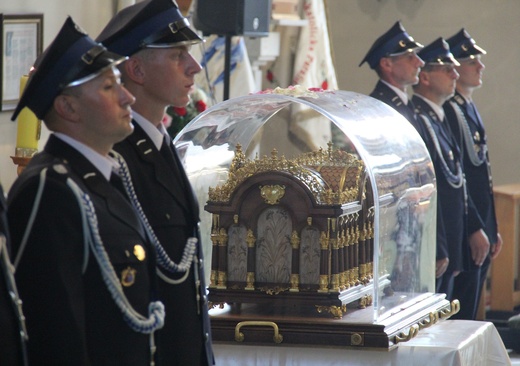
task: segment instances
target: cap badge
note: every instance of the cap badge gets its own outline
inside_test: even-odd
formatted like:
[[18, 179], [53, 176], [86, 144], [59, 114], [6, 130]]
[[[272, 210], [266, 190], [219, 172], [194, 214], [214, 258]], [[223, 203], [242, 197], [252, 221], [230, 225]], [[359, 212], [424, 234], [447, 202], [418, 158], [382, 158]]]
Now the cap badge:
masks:
[[121, 272], [121, 283], [124, 287], [128, 287], [132, 286], [135, 282], [135, 279], [136, 269], [129, 267], [128, 267]]

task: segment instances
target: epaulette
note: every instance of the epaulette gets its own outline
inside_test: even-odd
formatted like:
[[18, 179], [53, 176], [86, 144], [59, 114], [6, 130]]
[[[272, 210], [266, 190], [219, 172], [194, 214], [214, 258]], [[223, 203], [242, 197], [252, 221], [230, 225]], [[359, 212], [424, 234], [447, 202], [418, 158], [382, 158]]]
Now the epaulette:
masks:
[[428, 115], [433, 119], [431, 120], [438, 121], [439, 121], [437, 114], [433, 111], [429, 110], [431, 111], [428, 111]]
[[70, 176], [71, 170], [67, 163], [61, 160], [57, 159], [56, 158], [48, 168], [47, 171], [47, 178], [55, 179], [56, 180], [65, 183]]
[[390, 100], [395, 104], [393, 105], [399, 106], [403, 104], [401, 98], [397, 97], [399, 96], [395, 96]]
[[457, 104], [461, 105], [461, 106], [465, 104], [465, 100], [459, 95], [455, 95], [453, 98], [456, 102]]

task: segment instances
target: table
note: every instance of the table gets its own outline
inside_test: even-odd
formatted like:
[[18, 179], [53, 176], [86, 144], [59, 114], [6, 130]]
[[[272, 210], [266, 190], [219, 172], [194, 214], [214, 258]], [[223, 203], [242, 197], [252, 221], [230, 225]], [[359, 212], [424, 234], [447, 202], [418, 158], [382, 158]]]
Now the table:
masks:
[[391, 351], [379, 350], [313, 347], [309, 346], [286, 346], [282, 344], [278, 346], [257, 346], [251, 345], [214, 343], [216, 366], [338, 366], [342, 365], [365, 366], [437, 365], [442, 366], [492, 366], [511, 365], [510, 359], [502, 341], [493, 323], [477, 321], [457, 320], [445, 320], [429, 328], [421, 330], [416, 337], [405, 343], [400, 343], [397, 349]]

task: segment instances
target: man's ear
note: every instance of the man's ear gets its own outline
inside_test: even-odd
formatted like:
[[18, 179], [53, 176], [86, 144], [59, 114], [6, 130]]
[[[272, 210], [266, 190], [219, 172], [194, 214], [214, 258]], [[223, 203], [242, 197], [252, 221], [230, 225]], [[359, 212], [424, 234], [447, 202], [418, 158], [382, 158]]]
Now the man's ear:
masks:
[[77, 98], [71, 95], [63, 94], [59, 94], [54, 100], [53, 106], [57, 114], [62, 118], [69, 121], [77, 121], [79, 118], [77, 107]]
[[381, 59], [379, 61], [379, 66], [381, 70], [385, 70], [386, 71], [390, 70], [392, 63], [391, 59], [388, 57], [381, 57]]
[[424, 85], [429, 85], [430, 83], [430, 75], [428, 72], [420, 71], [419, 74], [419, 82]]
[[[143, 62], [140, 58], [136, 57], [131, 57], [121, 65], [124, 70], [124, 76], [129, 79], [133, 82], [140, 85], [144, 82], [145, 71], [143, 66]], [[123, 81], [128, 82], [128, 79]]]

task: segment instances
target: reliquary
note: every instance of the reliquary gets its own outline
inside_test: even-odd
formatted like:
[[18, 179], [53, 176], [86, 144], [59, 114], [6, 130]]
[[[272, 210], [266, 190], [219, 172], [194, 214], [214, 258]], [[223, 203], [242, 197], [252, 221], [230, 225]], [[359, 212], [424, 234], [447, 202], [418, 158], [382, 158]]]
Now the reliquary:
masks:
[[353, 92], [313, 90], [292, 87], [287, 89], [275, 89], [218, 103], [197, 117], [180, 132], [175, 141], [201, 205], [201, 228], [208, 279], [214, 340], [244, 343], [277, 343], [359, 347], [394, 348], [398, 343], [410, 339], [422, 328], [431, 326], [457, 312], [458, 303], [448, 303], [443, 294], [435, 294], [435, 237], [436, 199], [435, 176], [429, 155], [419, 135], [403, 117], [383, 103], [370, 97]]

